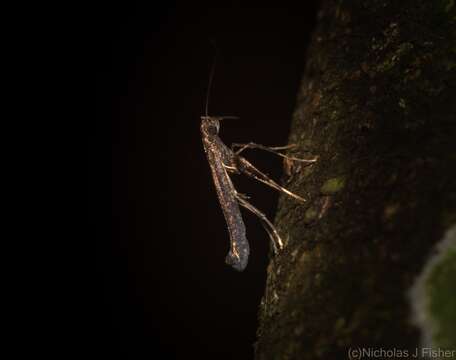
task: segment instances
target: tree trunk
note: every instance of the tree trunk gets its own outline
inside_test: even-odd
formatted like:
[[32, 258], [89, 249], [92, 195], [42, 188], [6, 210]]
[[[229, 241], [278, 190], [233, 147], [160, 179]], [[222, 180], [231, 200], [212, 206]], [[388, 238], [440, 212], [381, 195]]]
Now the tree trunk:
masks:
[[421, 340], [420, 329], [414, 325], [409, 291], [437, 243], [456, 222], [455, 144], [456, 140], [456, 60], [456, 5], [453, 0], [421, 0], [343, 1], [327, 0], [322, 2], [293, 119], [290, 142], [299, 145], [293, 154], [303, 156], [309, 154], [318, 155], [318, 163], [305, 167], [295, 163], [288, 167], [287, 187], [308, 199], [304, 206], [286, 197], [280, 198], [276, 226], [286, 242], [285, 249], [269, 263], [266, 291], [260, 309], [256, 359], [348, 359], [348, 348], [397, 350], [391, 358], [404, 356], [397, 351], [415, 351]]

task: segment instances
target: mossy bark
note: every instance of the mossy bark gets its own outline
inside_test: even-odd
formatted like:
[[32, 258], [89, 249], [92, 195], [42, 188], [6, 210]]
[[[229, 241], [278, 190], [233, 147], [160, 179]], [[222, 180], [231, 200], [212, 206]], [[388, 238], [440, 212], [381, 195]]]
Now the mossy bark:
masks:
[[256, 359], [347, 359], [349, 347], [414, 350], [419, 343], [419, 330], [412, 325], [407, 293], [434, 246], [456, 219], [456, 4], [451, 0], [430, 1], [426, 0], [336, 1], [322, 1], [293, 120], [289, 142], [300, 145], [292, 154], [304, 156], [308, 153], [319, 156], [317, 164], [305, 167], [287, 164], [287, 187], [306, 197], [307, 203], [300, 204], [286, 197], [280, 199], [276, 224], [286, 243], [285, 249], [269, 263], [266, 291], [260, 309]]

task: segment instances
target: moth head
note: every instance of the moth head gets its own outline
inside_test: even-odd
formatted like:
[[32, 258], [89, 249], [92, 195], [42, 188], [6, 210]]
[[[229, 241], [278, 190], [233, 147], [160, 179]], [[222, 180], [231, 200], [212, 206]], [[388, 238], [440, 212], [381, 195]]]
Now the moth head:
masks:
[[202, 116], [201, 119], [201, 131], [206, 134], [209, 135], [217, 135], [219, 131], [220, 127], [220, 122], [218, 121], [222, 118], [216, 117], [206, 116]]
[[220, 126], [220, 122], [221, 120], [230, 119], [239, 119], [238, 117], [230, 116], [201, 116], [201, 131], [206, 134], [211, 135], [217, 135], [219, 132]]

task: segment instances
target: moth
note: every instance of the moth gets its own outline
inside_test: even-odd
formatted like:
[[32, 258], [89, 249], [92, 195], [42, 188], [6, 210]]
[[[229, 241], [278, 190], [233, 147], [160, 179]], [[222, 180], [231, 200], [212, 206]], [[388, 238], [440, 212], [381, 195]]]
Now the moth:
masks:
[[[301, 202], [305, 201], [302, 197], [281, 186], [258, 169], [240, 154], [247, 149], [261, 149], [275, 154], [284, 158], [288, 161], [298, 161], [312, 165], [318, 158], [306, 159], [301, 159], [285, 155], [280, 151], [295, 147], [293, 145], [278, 147], [269, 147], [251, 142], [247, 144], [232, 144], [231, 148], [227, 147], [219, 137], [220, 121], [239, 118], [231, 116], [208, 116], [208, 95], [206, 101], [206, 115], [201, 117], [200, 128], [204, 150], [208, 160], [217, 195], [228, 229], [230, 240], [230, 249], [224, 261], [238, 271], [242, 271], [247, 267], [250, 249], [246, 234], [246, 230], [239, 207], [242, 206], [257, 216], [270, 237], [275, 255], [283, 248], [283, 242], [276, 229], [263, 213], [250, 203], [247, 196], [237, 192], [231, 180], [230, 175], [235, 174], [244, 174], [269, 186]], [[208, 89], [210, 89], [214, 67], [210, 77]]]

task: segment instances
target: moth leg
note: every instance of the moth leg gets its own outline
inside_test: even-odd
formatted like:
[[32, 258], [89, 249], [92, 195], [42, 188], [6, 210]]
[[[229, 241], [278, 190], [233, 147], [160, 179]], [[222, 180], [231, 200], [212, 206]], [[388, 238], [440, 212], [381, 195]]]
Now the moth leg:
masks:
[[245, 199], [245, 196], [236, 192], [235, 195], [240, 205], [247, 209], [256, 215], [260, 220], [264, 228], [268, 234], [270, 238], [273, 245], [274, 254], [278, 254], [279, 250], [283, 249], [283, 243], [277, 231], [272, 223], [267, 219], [266, 215], [259, 210], [251, 204]]
[[[269, 151], [271, 150], [275, 152], [279, 151], [280, 150], [285, 150], [297, 147], [297, 145], [296, 144], [292, 144], [284, 146], [274, 147], [270, 147], [259, 144], [253, 143], [254, 142], [251, 142], [247, 143], [232, 143], [231, 148], [236, 154], [240, 154], [243, 151], [249, 148], [257, 148], [262, 149], [266, 148], [267, 150], [265, 151]], [[239, 147], [239, 150], [234, 150]]]
[[[231, 146], [231, 148], [236, 155], [238, 155], [247, 149], [260, 149], [274, 154], [289, 160], [302, 162], [307, 163], [313, 163], [317, 161], [318, 157], [315, 157], [311, 159], [303, 159], [290, 156], [284, 154], [279, 150], [285, 150], [294, 148], [298, 145], [294, 144], [277, 147], [269, 147], [251, 142], [246, 144], [234, 143]], [[237, 150], [235, 149], [240, 148]]]
[[243, 198], [241, 199], [246, 200], [250, 199], [250, 196], [249, 196], [245, 194], [240, 193], [236, 191], [236, 197], [239, 201], [239, 198]]
[[227, 165], [222, 162], [222, 166], [225, 168], [228, 173], [233, 174], [240, 174], [240, 172], [235, 163], [234, 162], [230, 165]]
[[253, 178], [273, 188], [278, 191], [282, 192], [302, 202], [306, 201], [302, 197], [298, 195], [293, 193], [285, 188], [284, 188], [271, 179], [255, 167], [249, 162], [244, 158], [240, 156], [236, 156], [237, 165], [237, 169], [244, 174]]

